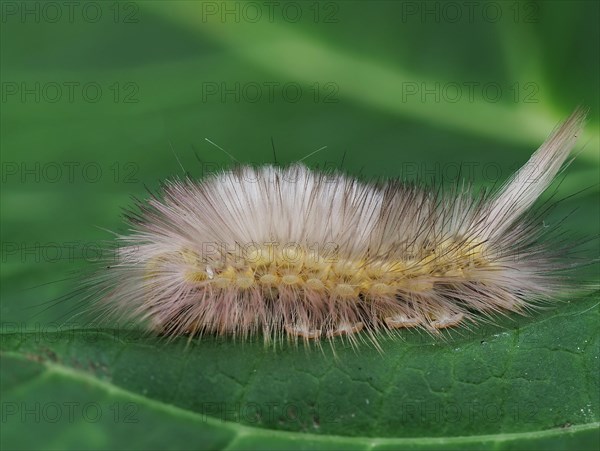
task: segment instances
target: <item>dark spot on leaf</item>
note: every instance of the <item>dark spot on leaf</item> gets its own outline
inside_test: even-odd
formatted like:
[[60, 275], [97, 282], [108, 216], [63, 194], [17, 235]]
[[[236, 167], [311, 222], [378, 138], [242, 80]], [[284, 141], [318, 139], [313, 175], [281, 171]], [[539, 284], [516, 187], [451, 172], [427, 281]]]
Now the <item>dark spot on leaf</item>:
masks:
[[42, 363], [44, 360], [41, 356], [34, 354], [25, 354], [25, 357], [29, 360]]
[[55, 362], [59, 361], [58, 360], [58, 357], [55, 352], [47, 348], [43, 348], [42, 351], [50, 361]]

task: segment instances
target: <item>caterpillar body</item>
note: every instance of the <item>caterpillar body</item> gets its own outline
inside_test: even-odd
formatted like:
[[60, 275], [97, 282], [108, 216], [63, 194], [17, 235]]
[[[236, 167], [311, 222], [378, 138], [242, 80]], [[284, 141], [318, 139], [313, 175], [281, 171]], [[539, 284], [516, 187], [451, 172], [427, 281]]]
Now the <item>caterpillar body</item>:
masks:
[[523, 312], [556, 298], [565, 285], [562, 272], [567, 266], [545, 235], [538, 210], [531, 207], [563, 167], [585, 120], [585, 112], [579, 108], [551, 134], [525, 165], [498, 189], [477, 194], [468, 186], [457, 184], [449, 193], [400, 181], [364, 182], [344, 174], [316, 172], [300, 164], [283, 167], [268, 165], [260, 167], [244, 166], [212, 175], [198, 182], [188, 178], [167, 182], [159, 195], [137, 202], [137, 208], [126, 214], [133, 233], [118, 236], [119, 261], [92, 279], [102, 309], [144, 321], [153, 329], [167, 335], [215, 333], [246, 337], [262, 333], [266, 342], [274, 338], [315, 339], [345, 335], [355, 342], [361, 330], [374, 340], [379, 332], [393, 333], [396, 328], [418, 327], [433, 332], [503, 312]]

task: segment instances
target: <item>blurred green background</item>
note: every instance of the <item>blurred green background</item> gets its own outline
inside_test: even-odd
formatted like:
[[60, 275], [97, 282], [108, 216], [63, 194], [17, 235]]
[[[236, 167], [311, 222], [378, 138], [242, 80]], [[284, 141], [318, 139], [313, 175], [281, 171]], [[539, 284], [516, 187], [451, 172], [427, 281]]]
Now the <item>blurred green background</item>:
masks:
[[281, 1], [277, 2], [109, 1], [76, 3], [1, 1], [1, 113], [0, 138], [2, 165], [1, 219], [2, 261], [0, 312], [4, 331], [33, 329], [55, 323], [73, 304], [65, 303], [43, 312], [39, 305], [77, 287], [73, 280], [51, 283], [64, 279], [95, 257], [99, 243], [112, 237], [105, 229], [124, 231], [120, 208], [130, 204], [130, 195], [145, 196], [145, 186], [156, 189], [164, 178], [183, 174], [178, 160], [195, 178], [233, 162], [227, 155], [205, 140], [210, 139], [242, 162], [265, 163], [273, 161], [272, 141], [279, 164], [302, 159], [310, 166], [341, 167], [355, 175], [454, 180], [461, 163], [476, 186], [498, 185], [530, 156], [558, 122], [580, 104], [590, 107], [589, 122], [577, 145], [578, 154], [558, 190], [558, 199], [588, 189], [562, 202], [549, 219], [552, 224], [577, 208], [563, 225], [578, 237], [599, 234], [600, 90], [600, 4], [596, 1], [506, 2]]

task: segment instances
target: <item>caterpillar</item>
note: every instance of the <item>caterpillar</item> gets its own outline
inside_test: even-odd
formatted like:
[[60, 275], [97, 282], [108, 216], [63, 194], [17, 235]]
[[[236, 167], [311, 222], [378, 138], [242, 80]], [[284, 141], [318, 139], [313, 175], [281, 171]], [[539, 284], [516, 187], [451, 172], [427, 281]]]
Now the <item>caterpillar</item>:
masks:
[[242, 166], [216, 173], [196, 182], [188, 176], [166, 182], [159, 193], [140, 201], [125, 213], [131, 233], [117, 236], [118, 261], [91, 279], [101, 310], [136, 319], [165, 336], [215, 334], [246, 338], [262, 333], [266, 342], [279, 338], [308, 341], [343, 336], [355, 341], [362, 333], [375, 338], [381, 331], [393, 335], [397, 329], [417, 327], [433, 333], [502, 313], [523, 313], [557, 298], [567, 283], [563, 273], [568, 266], [561, 257], [566, 247], [555, 248], [541, 223], [545, 210], [532, 207], [566, 163], [586, 117], [581, 107], [556, 129], [524, 165], [501, 187], [476, 193], [470, 185], [459, 183], [446, 191], [400, 180], [362, 181], [341, 172], [318, 172], [299, 163], [288, 165]]

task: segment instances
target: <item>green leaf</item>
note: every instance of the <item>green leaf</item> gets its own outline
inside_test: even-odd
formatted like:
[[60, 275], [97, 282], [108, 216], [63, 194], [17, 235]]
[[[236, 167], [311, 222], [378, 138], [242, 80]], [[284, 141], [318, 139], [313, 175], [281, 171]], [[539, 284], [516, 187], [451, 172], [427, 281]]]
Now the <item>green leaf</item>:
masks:
[[[184, 447], [243, 449], [322, 449], [427, 449], [434, 446], [446, 449], [490, 448], [499, 449], [565, 448], [592, 449], [597, 445], [600, 404], [600, 355], [598, 351], [599, 298], [597, 294], [534, 318], [447, 333], [442, 339], [407, 330], [399, 340], [382, 339], [382, 353], [365, 344], [355, 350], [342, 340], [334, 342], [335, 354], [327, 341], [321, 349], [283, 344], [271, 348], [258, 341], [238, 343], [228, 339], [180, 339], [170, 342], [129, 330], [18, 331], [1, 335], [3, 420], [5, 427], [3, 448], [54, 447], [93, 448], [130, 447]], [[77, 426], [67, 433], [69, 421]], [[36, 441], [38, 436], [46, 437], [47, 443]], [[168, 436], [157, 433], [169, 429]]]

